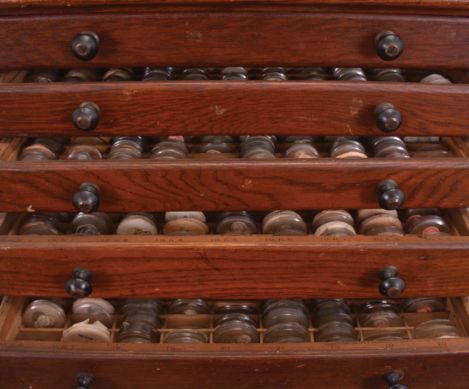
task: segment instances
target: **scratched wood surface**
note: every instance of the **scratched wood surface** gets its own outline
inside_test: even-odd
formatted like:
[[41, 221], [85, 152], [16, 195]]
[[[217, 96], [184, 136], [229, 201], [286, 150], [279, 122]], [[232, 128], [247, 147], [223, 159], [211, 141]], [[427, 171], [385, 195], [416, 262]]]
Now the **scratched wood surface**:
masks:
[[[303, 81], [281, 82], [250, 81], [244, 82], [207, 81], [203, 82], [175, 81], [160, 83], [142, 82], [69, 84], [71, 83], [1, 85], [0, 136], [20, 136], [62, 135], [66, 136], [103, 135], [215, 135], [223, 134], [250, 135], [271, 133], [278, 135], [366, 135], [381, 136], [385, 134], [376, 125], [374, 110], [380, 103], [387, 102], [393, 104], [403, 115], [403, 123], [400, 129], [391, 134], [398, 136], [408, 135], [421, 136], [435, 135], [458, 136], [469, 135], [469, 113], [466, 108], [469, 101], [469, 85], [424, 85], [415, 83], [351, 82], [307, 82]], [[92, 101], [100, 107], [100, 123], [96, 129], [87, 133], [76, 128], [71, 121], [72, 113], [85, 101]]]
[[74, 267], [86, 267], [93, 273], [94, 297], [229, 298], [265, 299], [270, 298], [379, 298], [377, 271], [387, 265], [397, 266], [407, 283], [407, 289], [403, 296], [456, 296], [469, 294], [468, 276], [469, 237], [452, 237], [425, 239], [411, 236], [399, 238], [359, 237], [343, 239], [306, 237], [280, 237], [259, 235], [243, 237], [214, 236], [184, 237], [155, 236], [151, 237], [130, 236], [85, 237], [73, 236], [0, 236], [1, 253], [0, 260], [0, 293], [15, 295], [65, 296], [64, 283], [70, 278]]
[[[146, 66], [231, 66], [235, 65], [258, 66], [340, 66], [446, 68], [458, 68], [469, 67], [469, 54], [466, 49], [469, 42], [469, 25], [464, 17], [455, 17], [341, 13], [277, 12], [260, 11], [256, 12], [160, 12], [129, 12], [120, 14], [109, 13], [6, 17], [0, 20], [0, 34], [3, 38], [0, 53], [0, 69], [17, 69], [41, 67], [65, 68], [91, 66], [95, 67]], [[380, 59], [375, 52], [375, 38], [378, 33], [386, 30], [395, 31], [403, 40], [406, 47], [404, 53], [391, 64]], [[82, 61], [74, 57], [70, 49], [71, 40], [82, 31], [93, 31], [101, 37], [98, 55], [92, 61]], [[428, 31], [432, 32], [430, 41]]]
[[381, 159], [353, 160], [342, 160], [321, 158], [307, 161], [280, 159], [275, 161], [243, 160], [179, 160], [169, 161], [145, 160], [123, 161], [88, 161], [0, 162], [0, 180], [2, 187], [0, 194], [0, 211], [12, 212], [39, 211], [74, 211], [71, 200], [82, 182], [93, 182], [101, 188], [101, 201], [100, 210], [110, 212], [200, 210], [204, 211], [298, 209], [376, 208], [378, 204], [377, 186], [383, 179], [393, 179], [406, 196], [403, 208], [433, 207], [448, 208], [469, 207], [469, 161], [465, 158], [390, 160]]
[[228, 351], [217, 354], [207, 352], [189, 353], [185, 350], [146, 355], [134, 350], [130, 352], [94, 352], [84, 349], [66, 353], [52, 348], [45, 348], [39, 352], [30, 349], [12, 346], [12, 350], [0, 350], [0, 383], [3, 387], [19, 389], [26, 384], [38, 389], [48, 389], [52, 387], [74, 387], [76, 374], [80, 372], [92, 373], [96, 380], [96, 389], [131, 389], [176, 388], [180, 389], [257, 388], [261, 387], [303, 389], [322, 389], [325, 382], [329, 388], [372, 389], [386, 387], [382, 375], [394, 369], [402, 370], [406, 376], [402, 382], [414, 389], [440, 389], [450, 387], [454, 389], [466, 389], [469, 376], [466, 367], [469, 360], [469, 353], [467, 344], [455, 353], [444, 347], [455, 342], [441, 341], [439, 353], [421, 353], [420, 348], [395, 350], [392, 343], [387, 350], [377, 353], [368, 352], [354, 353], [320, 351], [317, 355], [307, 352], [298, 352], [278, 351], [253, 352], [248, 345], [242, 354]]

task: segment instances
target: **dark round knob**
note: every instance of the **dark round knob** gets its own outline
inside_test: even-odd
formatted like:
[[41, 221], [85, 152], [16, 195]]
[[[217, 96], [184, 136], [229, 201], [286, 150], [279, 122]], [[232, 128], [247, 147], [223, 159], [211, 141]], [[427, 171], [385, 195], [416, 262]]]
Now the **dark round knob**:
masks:
[[80, 298], [88, 296], [92, 293], [91, 277], [91, 273], [89, 270], [82, 268], [76, 268], [72, 274], [72, 278], [65, 283], [65, 289], [70, 296], [74, 298]]
[[379, 290], [381, 294], [390, 298], [398, 298], [404, 291], [406, 287], [406, 283], [402, 278], [398, 277], [399, 273], [399, 269], [393, 266], [386, 266], [379, 271], [378, 275], [381, 280], [379, 286]]
[[99, 187], [95, 184], [89, 183], [82, 183], [79, 188], [79, 191], [75, 193], [72, 200], [73, 204], [78, 211], [86, 213], [90, 213], [95, 211], [98, 209], [100, 202], [100, 191]]
[[398, 187], [396, 182], [392, 180], [385, 180], [378, 184], [378, 201], [381, 208], [388, 210], [393, 210], [397, 209], [402, 206], [405, 199], [405, 195]]
[[76, 380], [78, 384], [79, 385], [73, 389], [89, 389], [95, 382], [94, 378], [90, 374], [84, 373], [80, 373], [76, 376]]
[[383, 377], [385, 381], [388, 385], [388, 389], [409, 389], [407, 385], [399, 384], [403, 377], [403, 373], [399, 371], [393, 371], [384, 375], [384, 377]]
[[376, 124], [379, 129], [384, 132], [390, 132], [395, 131], [400, 128], [403, 120], [402, 115], [399, 110], [396, 109], [393, 104], [385, 102], [377, 106], [374, 112]]
[[84, 102], [73, 112], [72, 117], [72, 121], [75, 126], [79, 129], [85, 131], [89, 131], [93, 130], [98, 126], [100, 117], [100, 111], [99, 107], [95, 103], [89, 102]]
[[82, 32], [74, 37], [71, 44], [71, 49], [73, 53], [78, 59], [83, 60], [89, 60], [93, 59], [97, 55], [99, 48], [100, 41], [98, 35], [92, 32]]
[[404, 44], [401, 38], [397, 35], [391, 31], [384, 31], [377, 35], [376, 40], [376, 51], [379, 57], [384, 60], [387, 61], [393, 60], [399, 57], [403, 53], [404, 49]]

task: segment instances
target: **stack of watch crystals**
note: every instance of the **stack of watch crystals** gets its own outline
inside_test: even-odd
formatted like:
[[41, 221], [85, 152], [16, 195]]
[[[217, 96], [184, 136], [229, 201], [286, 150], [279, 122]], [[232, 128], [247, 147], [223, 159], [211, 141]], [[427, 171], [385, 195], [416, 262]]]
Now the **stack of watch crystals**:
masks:
[[206, 68], [187, 68], [182, 71], [182, 79], [187, 80], [197, 80], [201, 81], [208, 80], [209, 78], [209, 70]]
[[103, 76], [103, 81], [113, 82], [120, 81], [130, 81], [134, 79], [135, 77], [134, 71], [130, 68], [114, 68], [106, 71], [106, 72]]
[[156, 300], [127, 300], [121, 308], [120, 311], [123, 316], [119, 332], [117, 337], [117, 341], [123, 343], [154, 343], [157, 339], [157, 334], [155, 331], [159, 324], [159, 316], [161, 308], [160, 302]]
[[332, 68], [332, 72], [334, 79], [344, 81], [367, 81], [367, 78], [365, 73], [363, 69], [361, 68]]
[[382, 158], [410, 158], [410, 154], [408, 152], [406, 146], [404, 142], [401, 138], [394, 136], [388, 136], [384, 137], [375, 137], [371, 138], [371, 144], [373, 152], [375, 157]]
[[371, 78], [376, 81], [391, 82], [403, 82], [406, 80], [405, 79], [400, 69], [384, 68], [376, 68], [370, 70]]
[[42, 138], [35, 138], [32, 144], [28, 146], [23, 149], [20, 156], [20, 160], [29, 161], [51, 160], [55, 160], [59, 158], [60, 154], [64, 151], [64, 146], [68, 143], [69, 139], [60, 137]]
[[284, 143], [290, 144], [289, 145], [285, 152], [285, 157], [289, 158], [300, 159], [314, 159], [319, 157], [319, 153], [313, 143], [314, 139], [313, 137], [303, 136], [289, 136], [284, 139]]
[[357, 222], [359, 226], [359, 234], [371, 236], [399, 236], [404, 235], [403, 227], [396, 210], [372, 209], [361, 209], [357, 211]]
[[288, 210], [278, 210], [271, 212], [264, 217], [262, 224], [262, 234], [281, 235], [306, 235], [308, 230], [307, 225], [300, 214], [294, 211]]
[[139, 159], [143, 157], [144, 149], [145, 145], [145, 141], [144, 137], [138, 136], [120, 136], [112, 138], [111, 143], [110, 151], [107, 159], [120, 160]]
[[170, 80], [174, 78], [174, 68], [170, 67], [162, 68], [152, 68], [148, 67], [144, 69], [143, 77], [142, 81], [166, 81]]
[[264, 343], [295, 343], [310, 342], [311, 338], [309, 332], [310, 321], [307, 307], [303, 301], [295, 300], [279, 300], [275, 301], [271, 300], [265, 302], [263, 312], [263, 325], [266, 330], [263, 339]]
[[277, 144], [277, 136], [265, 135], [267, 136], [242, 136], [240, 149], [242, 158], [251, 159], [276, 159], [275, 153]]
[[258, 233], [258, 228], [252, 216], [248, 212], [243, 211], [239, 212], [226, 212], [221, 214], [218, 222], [216, 226], [216, 234], [225, 235], [249, 235]]
[[36, 299], [29, 303], [23, 312], [22, 321], [23, 326], [27, 328], [64, 328], [66, 321], [67, 300], [56, 300]]
[[398, 308], [394, 303], [384, 300], [378, 301], [371, 301], [359, 307], [360, 322], [362, 327], [368, 328], [372, 330], [363, 331], [363, 339], [368, 341], [397, 340], [405, 339], [407, 336], [407, 331], [399, 328], [400, 327], [404, 327], [405, 324], [399, 312]]
[[65, 232], [70, 219], [68, 213], [34, 213], [29, 215], [28, 215], [18, 229], [18, 235], [59, 235]]
[[187, 155], [189, 152], [183, 136], [170, 136], [168, 137], [164, 137], [159, 139], [152, 149], [152, 159], [182, 159], [187, 158]]
[[229, 81], [243, 81], [248, 80], [248, 72], [246, 68], [242, 67], [226, 67], [221, 70], [221, 76], [222, 80]]
[[268, 68], [263, 68], [261, 71], [261, 76], [262, 80], [267, 81], [285, 81], [288, 79], [285, 68], [281, 67], [266, 67]]
[[[434, 319], [427, 319], [419, 323], [415, 326], [413, 336], [418, 339], [423, 338], [429, 338], [442, 339], [459, 337], [459, 331], [452, 321], [446, 318], [436, 318]], [[427, 297], [423, 297], [419, 298], [414, 298], [407, 300], [402, 310], [407, 313], [422, 313], [445, 312], [445, 305], [443, 299]]]
[[403, 211], [404, 226], [406, 233], [410, 234], [419, 235], [424, 237], [431, 236], [443, 236], [448, 235], [450, 231], [449, 227], [441, 215], [440, 211], [437, 209], [428, 208], [430, 209], [408, 209]]
[[355, 341], [357, 336], [354, 325], [354, 321], [351, 315], [350, 307], [348, 305], [345, 301], [341, 299], [335, 300], [320, 300], [313, 302], [313, 326], [318, 329], [315, 334], [315, 341], [322, 342], [348, 342]]
[[94, 82], [98, 80], [98, 72], [94, 69], [86, 68], [88, 69], [72, 69], [68, 71], [65, 75], [63, 79], [63, 82], [77, 83], [84, 82]]
[[202, 137], [201, 141], [200, 152], [211, 155], [216, 155], [230, 153], [234, 152], [235, 148], [234, 142], [236, 142], [232, 136], [223, 136], [217, 135], [219, 136], [206, 136]]
[[64, 330], [62, 338], [63, 341], [82, 342], [94, 341], [95, 342], [111, 342], [113, 338], [109, 329], [112, 325], [113, 321], [114, 309], [113, 305], [104, 299], [96, 298], [82, 298], [74, 301], [72, 308], [71, 323], [73, 323], [70, 327]]
[[[204, 299], [176, 299], [169, 304], [167, 311], [169, 315], [174, 315], [171, 319], [170, 327], [173, 328], [164, 335], [163, 343], [180, 344], [199, 344], [208, 343], [209, 340], [208, 333], [201, 329], [209, 327], [206, 317], [210, 312], [210, 306]], [[168, 326], [168, 321], [165, 325]]]
[[156, 235], [158, 232], [156, 220], [152, 214], [143, 212], [132, 212], [134, 213], [129, 213], [122, 218], [117, 227], [116, 234], [121, 235]]
[[90, 213], [78, 212], [72, 221], [72, 226], [74, 234], [85, 235], [106, 235], [114, 233], [114, 224], [110, 214], [105, 213], [101, 212], [94, 212]]
[[367, 158], [366, 150], [362, 143], [361, 143], [357, 137], [335, 137], [332, 145], [330, 154], [332, 158], [348, 159], [357, 158]]
[[259, 335], [257, 330], [258, 322], [255, 316], [258, 313], [256, 308], [252, 304], [240, 302], [236, 303], [228, 303], [220, 304], [215, 307], [215, 313], [218, 317], [215, 321], [215, 329], [213, 335], [213, 341], [216, 343], [259, 343]]
[[355, 227], [353, 218], [350, 213], [344, 210], [324, 210], [315, 215], [312, 224], [312, 229], [315, 236], [352, 236], [356, 235]]
[[67, 159], [72, 160], [87, 161], [94, 160], [98, 160], [103, 158], [102, 154], [98, 148], [94, 145], [86, 144], [77, 144], [70, 147], [67, 155]]
[[163, 231], [165, 235], [175, 235], [179, 236], [196, 235], [204, 235], [209, 233], [209, 227], [204, 213], [195, 211], [180, 211], [176, 212], [165, 212], [165, 223]]

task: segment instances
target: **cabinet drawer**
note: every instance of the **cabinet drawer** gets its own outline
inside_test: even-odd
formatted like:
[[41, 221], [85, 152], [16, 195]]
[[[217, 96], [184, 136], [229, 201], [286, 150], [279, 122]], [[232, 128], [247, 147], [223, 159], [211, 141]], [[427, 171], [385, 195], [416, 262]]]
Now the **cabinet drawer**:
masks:
[[[192, 64], [203, 66], [230, 66], [234, 64], [250, 66], [269, 64], [273, 66], [300, 66], [323, 65], [384, 67], [390, 62], [396, 67], [463, 68], [469, 66], [469, 55], [467, 51], [469, 26], [465, 17], [416, 16], [376, 14], [266, 11], [249, 12], [223, 11], [204, 12], [129, 12], [125, 14], [105, 13], [86, 13], [24, 17], [19, 16], [5, 17], [0, 20], [0, 34], [5, 37], [1, 52], [0, 69], [11, 69], [54, 66], [59, 68], [92, 66], [96, 67], [117, 66], [186, 66]], [[400, 37], [405, 47], [401, 56], [393, 61], [385, 61], [377, 55], [375, 39], [382, 31], [392, 31]], [[94, 58], [88, 61], [81, 60], [72, 55], [71, 42], [79, 33], [92, 32], [98, 36], [99, 47]], [[431, 42], [428, 36], [428, 31], [432, 31]]]
[[[443, 85], [430, 85], [411, 82], [396, 82], [298, 81], [275, 82], [250, 80], [245, 82], [213, 80], [207, 81], [180, 81], [158, 82], [115, 82], [34, 84], [0, 84], [0, 97], [3, 104], [0, 113], [0, 136], [30, 136], [149, 135], [264, 135], [268, 133], [279, 135], [390, 136], [427, 136], [431, 135], [450, 136], [468, 136], [469, 116], [466, 107], [469, 100], [469, 86], [465, 84]], [[99, 107], [99, 124], [91, 131], [80, 130], [72, 123], [72, 114], [85, 102], [91, 102]], [[385, 103], [391, 104], [401, 115], [401, 125], [396, 131], [385, 132], [378, 127], [375, 109]]]
[[[383, 376], [391, 371], [399, 371], [404, 374], [401, 382], [412, 388], [429, 388], [440, 389], [449, 385], [453, 388], [465, 388], [465, 380], [469, 378], [464, 367], [469, 360], [469, 343], [467, 337], [468, 318], [461, 301], [457, 299], [448, 301], [448, 312], [405, 314], [405, 330], [409, 339], [390, 341], [357, 341], [349, 343], [327, 343], [315, 341], [313, 334], [311, 343], [285, 344], [214, 344], [165, 344], [162, 336], [160, 342], [152, 344], [92, 343], [72, 343], [60, 340], [62, 330], [25, 329], [21, 327], [21, 313], [24, 301], [9, 298], [3, 304], [3, 325], [1, 329], [2, 339], [0, 343], [0, 382], [2, 386], [14, 389], [28, 388], [75, 387], [77, 373], [86, 373], [94, 377], [95, 383], [91, 388], [149, 388], [159, 387], [180, 388], [229, 388], [269, 386], [275, 388], [322, 388], [325, 382], [332, 388], [344, 387], [357, 389], [385, 387]], [[413, 327], [427, 319], [449, 317], [457, 327], [462, 337], [453, 339], [413, 339]], [[366, 333], [366, 329], [358, 328], [360, 334]], [[159, 332], [164, 334], [168, 329], [162, 328]], [[310, 328], [312, 335], [316, 329]], [[340, 375], [336, 371], [340, 365]]]
[[[331, 142], [318, 140], [315, 144], [319, 152], [319, 158], [298, 160], [284, 157], [284, 151], [279, 144], [277, 158], [266, 160], [246, 160], [234, 152], [212, 156], [195, 151], [187, 154], [187, 158], [176, 160], [154, 160], [148, 152], [138, 159], [128, 161], [110, 160], [88, 161], [67, 160], [67, 150], [58, 156], [59, 160], [43, 161], [14, 161], [18, 156], [18, 147], [9, 154], [10, 161], [0, 162], [0, 179], [3, 189], [0, 193], [0, 211], [17, 212], [74, 211], [72, 199], [82, 183], [94, 183], [100, 188], [100, 210], [106, 212], [147, 211], [151, 212], [196, 210], [209, 211], [270, 211], [276, 209], [294, 209], [298, 210], [378, 208], [378, 186], [384, 180], [394, 180], [405, 197], [401, 208], [454, 208], [469, 207], [469, 197], [466, 189], [469, 185], [469, 162], [460, 140], [445, 139], [441, 142], [419, 143], [408, 142], [408, 149], [413, 158], [403, 159], [381, 158], [352, 159], [330, 158]], [[104, 156], [108, 154], [109, 143], [97, 140]], [[197, 144], [190, 147], [197, 151]], [[446, 158], [434, 158], [435, 154]]]
[[91, 284], [94, 296], [104, 297], [217, 298], [243, 298], [252, 299], [290, 297], [305, 298], [378, 297], [381, 280], [377, 273], [385, 267], [391, 265], [399, 268], [399, 277], [407, 283], [402, 296], [457, 296], [469, 294], [467, 262], [469, 258], [469, 234], [467, 213], [455, 210], [447, 215], [454, 236], [421, 238], [417, 236], [387, 237], [359, 236], [344, 238], [305, 236], [282, 236], [264, 235], [242, 236], [211, 235], [201, 236], [137, 236], [133, 235], [79, 236], [75, 235], [47, 236], [17, 236], [13, 234], [0, 236], [2, 255], [0, 259], [0, 293], [23, 296], [35, 294], [49, 296], [66, 296], [65, 283], [74, 278], [74, 269], [83, 268], [91, 272]]

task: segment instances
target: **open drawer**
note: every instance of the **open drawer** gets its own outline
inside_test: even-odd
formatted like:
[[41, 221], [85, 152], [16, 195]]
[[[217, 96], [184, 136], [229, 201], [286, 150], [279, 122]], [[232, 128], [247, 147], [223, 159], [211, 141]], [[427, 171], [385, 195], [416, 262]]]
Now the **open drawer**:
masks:
[[[275, 159], [251, 160], [240, 157], [239, 150], [243, 147], [237, 142], [233, 143], [234, 152], [213, 155], [200, 152], [200, 143], [188, 144], [190, 152], [182, 159], [153, 159], [149, 146], [140, 159], [116, 160], [109, 156], [110, 142], [109, 138], [92, 138], [88, 141], [101, 150], [104, 159], [91, 161], [67, 160], [68, 153], [73, 144], [86, 143], [86, 138], [75, 138], [54, 161], [17, 160], [22, 149], [15, 140], [6, 145], [0, 165], [0, 179], [2, 186], [0, 193], [0, 210], [4, 212], [51, 212], [76, 210], [71, 200], [84, 182], [99, 186], [99, 210], [106, 212], [148, 211], [152, 212], [193, 210], [214, 211], [270, 211], [276, 209], [295, 209], [300, 210], [377, 208], [384, 192], [378, 193], [384, 180], [393, 180], [404, 196], [400, 208], [456, 208], [469, 207], [469, 160], [465, 143], [459, 138], [432, 138], [427, 142], [419, 142], [412, 138], [406, 145], [412, 158], [380, 158], [374, 157], [353, 159], [329, 158], [333, 144], [331, 138], [323, 137], [314, 142], [320, 157], [312, 159], [285, 158], [286, 143], [279, 142]], [[365, 150], [371, 157], [374, 151]]]
[[[263, 135], [267, 133], [279, 135], [380, 136], [388, 135], [403, 136], [468, 136], [469, 117], [466, 108], [469, 97], [468, 81], [463, 72], [445, 72], [432, 81], [423, 81], [434, 72], [427, 70], [388, 70], [388, 76], [382, 69], [340, 68], [248, 68], [230, 67], [234, 73], [223, 74], [224, 68], [191, 68], [187, 69], [159, 68], [161, 80], [152, 79], [141, 67], [149, 64], [142, 63], [140, 68], [125, 69], [121, 80], [102, 69], [33, 71], [20, 83], [1, 82], [0, 87], [2, 106], [0, 113], [0, 136], [90, 136], [133, 135], [146, 136], [169, 135]], [[328, 66], [339, 66], [332, 61]], [[263, 66], [273, 66], [267, 62]]]
[[[64, 329], [23, 328], [21, 316], [28, 300], [19, 298], [6, 298], [1, 306], [0, 351], [0, 382], [4, 388], [70, 388], [76, 386], [77, 374], [92, 376], [95, 382], [89, 388], [111, 389], [117, 386], [122, 389], [145, 388], [252, 388], [262, 386], [277, 388], [323, 388], [326, 382], [330, 388], [372, 389], [386, 387], [385, 376], [393, 372], [401, 376], [400, 383], [414, 389], [440, 389], [444, 387], [463, 389], [469, 376], [465, 367], [469, 360], [469, 319], [461, 298], [445, 299], [445, 308], [440, 312], [398, 313], [404, 319], [401, 327], [364, 328], [362, 316], [354, 308], [364, 301], [348, 301], [357, 335], [355, 341], [330, 343], [318, 341], [318, 330], [313, 324], [308, 328], [310, 339], [302, 343], [265, 343], [269, 329], [263, 328], [261, 317], [257, 323], [259, 343], [244, 344], [214, 343], [214, 318], [219, 317], [210, 312], [204, 315], [170, 315], [163, 312], [161, 326], [155, 330], [155, 343], [143, 344], [116, 343], [122, 318], [116, 314], [111, 326], [112, 339], [110, 343], [68, 341], [62, 336]], [[420, 324], [433, 319], [450, 319], [460, 337], [445, 339], [415, 339]], [[173, 331], [176, 323], [184, 322], [184, 328], [197, 328], [195, 332], [206, 333], [206, 344], [166, 344], [167, 335]], [[392, 332], [402, 332], [402, 339], [371, 340], [370, 334]], [[65, 328], [71, 325], [68, 318]], [[114, 301], [116, 308], [120, 302]], [[401, 307], [403, 302], [397, 301]]]

